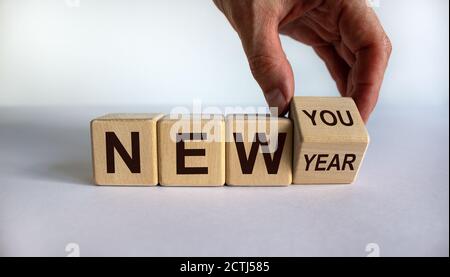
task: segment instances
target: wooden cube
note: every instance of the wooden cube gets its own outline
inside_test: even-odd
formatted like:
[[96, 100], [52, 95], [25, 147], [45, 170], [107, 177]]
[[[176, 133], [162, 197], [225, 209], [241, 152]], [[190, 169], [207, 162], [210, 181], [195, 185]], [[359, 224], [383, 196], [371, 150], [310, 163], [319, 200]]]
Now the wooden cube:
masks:
[[91, 134], [94, 174], [94, 180], [97, 185], [156, 185], [158, 182], [157, 135], [157, 120], [162, 117], [162, 114], [110, 114], [95, 119], [91, 121]]
[[170, 115], [162, 118], [158, 123], [158, 146], [159, 168], [159, 180], [161, 185], [166, 186], [223, 186], [225, 182], [225, 125], [223, 115]]
[[290, 120], [286, 118], [271, 117], [270, 115], [229, 115], [226, 121], [226, 181], [227, 185], [238, 186], [286, 186], [292, 183], [292, 124]]
[[356, 177], [370, 140], [364, 123], [352, 98], [336, 97], [294, 97], [290, 109], [290, 116], [293, 120], [294, 128], [293, 169], [293, 184], [300, 184], [352, 183]]

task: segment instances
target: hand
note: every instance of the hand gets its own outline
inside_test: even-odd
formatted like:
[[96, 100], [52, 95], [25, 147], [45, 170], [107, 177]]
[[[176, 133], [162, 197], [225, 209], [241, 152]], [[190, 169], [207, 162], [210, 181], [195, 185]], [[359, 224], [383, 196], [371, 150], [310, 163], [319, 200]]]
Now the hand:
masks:
[[366, 123], [376, 104], [384, 73], [392, 50], [390, 42], [373, 10], [366, 4], [366, 0], [214, 0], [215, 4], [225, 15], [241, 39], [253, 75], [263, 91], [267, 102], [272, 107], [277, 107], [281, 115], [285, 113], [294, 94], [294, 81], [292, 69], [287, 59], [280, 43], [279, 34], [285, 34], [298, 41], [311, 46], [325, 63], [338, 88], [341, 95], [351, 97], [355, 100], [363, 119]]

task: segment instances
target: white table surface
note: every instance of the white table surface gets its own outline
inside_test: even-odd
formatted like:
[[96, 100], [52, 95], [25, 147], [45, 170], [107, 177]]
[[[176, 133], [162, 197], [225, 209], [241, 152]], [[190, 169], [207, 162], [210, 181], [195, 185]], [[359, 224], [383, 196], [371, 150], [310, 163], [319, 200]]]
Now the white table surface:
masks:
[[448, 105], [438, 108], [407, 108], [379, 107], [368, 126], [371, 137], [371, 143], [358, 179], [353, 185], [336, 185], [294, 186], [279, 188], [234, 188], [99, 187], [92, 185], [89, 120], [106, 112], [127, 111], [155, 111], [155, 108], [100, 108], [96, 107], [36, 108], [0, 108], [0, 256], [68, 255], [65, 248], [68, 243], [77, 243], [81, 256], [104, 255], [149, 256], [310, 256], [365, 256], [367, 243], [377, 243], [380, 256], [417, 255], [449, 256], [449, 120]]

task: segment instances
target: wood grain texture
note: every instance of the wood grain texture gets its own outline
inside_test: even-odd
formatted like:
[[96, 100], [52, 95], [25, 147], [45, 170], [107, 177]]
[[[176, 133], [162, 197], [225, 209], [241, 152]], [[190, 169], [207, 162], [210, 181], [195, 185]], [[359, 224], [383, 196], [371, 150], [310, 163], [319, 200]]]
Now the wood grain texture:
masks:
[[356, 177], [368, 146], [369, 138], [366, 128], [353, 99], [344, 97], [294, 97], [290, 107], [290, 117], [293, 121], [294, 136], [293, 159], [293, 184], [315, 184], [352, 183]]
[[158, 122], [158, 146], [159, 168], [159, 178], [161, 186], [223, 186], [225, 182], [225, 125], [223, 116], [201, 115], [203, 116], [189, 115], [185, 115], [174, 118], [171, 116], [166, 116]]
[[[94, 172], [94, 180], [97, 185], [116, 185], [149, 186], [158, 184], [157, 133], [157, 121], [164, 115], [160, 114], [108, 114], [91, 121], [91, 130], [92, 156]], [[120, 144], [122, 145], [127, 155], [134, 159], [135, 165], [139, 164], [139, 172], [132, 172], [116, 148], [120, 148]], [[108, 151], [107, 142], [109, 138], [119, 139], [114, 141], [117, 144], [109, 148], [112, 155], [108, 156]], [[133, 149], [137, 145], [139, 160], [132, 155]], [[108, 159], [111, 167], [114, 172], [108, 172]], [[133, 136], [139, 144], [133, 145], [132, 140]], [[138, 135], [132, 135], [133, 133]]]
[[233, 186], [286, 186], [292, 183], [292, 124], [290, 120], [286, 118], [282, 118], [266, 116], [246, 115], [228, 115], [226, 122], [226, 184]]

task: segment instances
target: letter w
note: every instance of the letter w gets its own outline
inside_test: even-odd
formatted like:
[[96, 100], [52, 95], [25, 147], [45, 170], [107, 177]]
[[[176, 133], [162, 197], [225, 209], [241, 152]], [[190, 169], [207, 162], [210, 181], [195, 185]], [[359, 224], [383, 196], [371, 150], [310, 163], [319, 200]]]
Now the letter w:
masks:
[[[243, 139], [241, 133], [233, 133], [234, 138], [238, 156], [240, 161], [241, 169], [243, 174], [252, 174], [258, 151], [259, 147], [268, 147], [268, 143], [264, 133], [256, 133], [249, 154], [247, 158], [247, 156]], [[263, 155], [266, 167], [268, 174], [277, 174], [283, 151], [283, 150], [287, 135], [286, 133], [278, 133], [278, 143], [277, 148], [272, 157], [269, 151], [263, 151]], [[264, 138], [262, 142], [261, 140], [262, 136]]]

